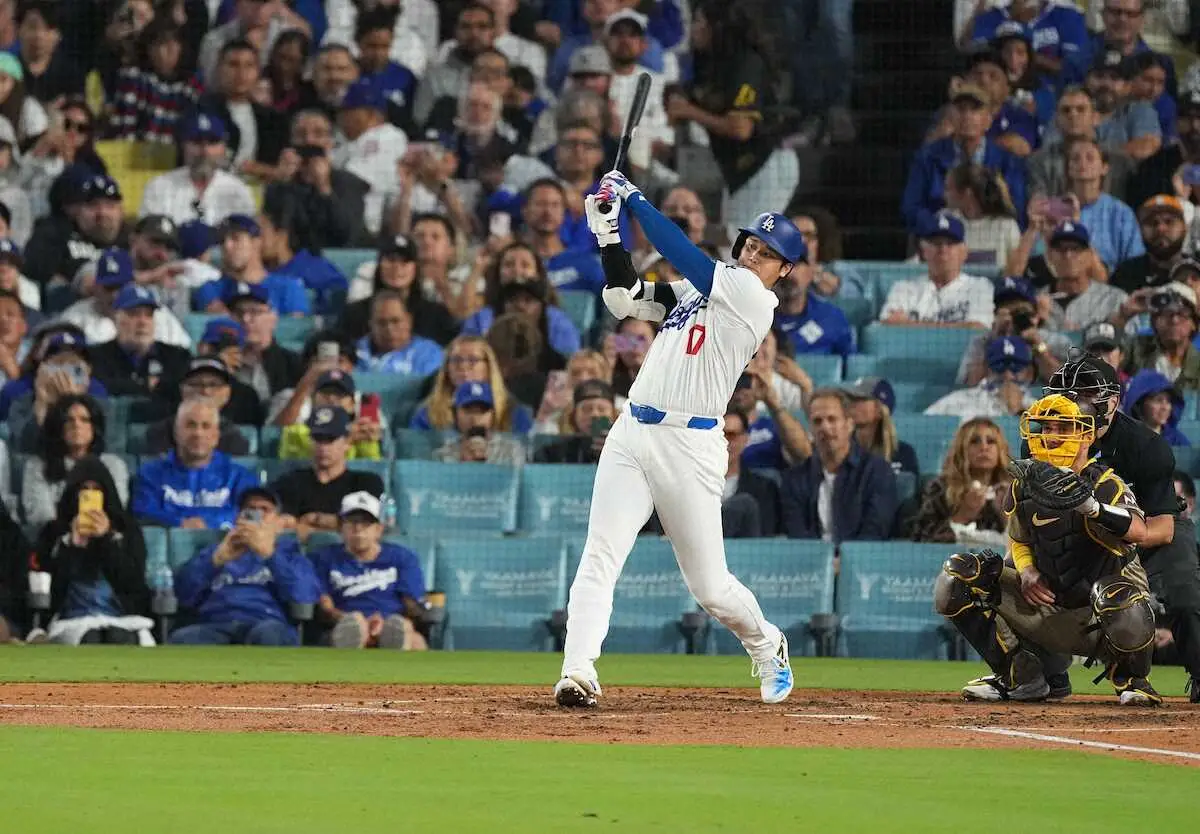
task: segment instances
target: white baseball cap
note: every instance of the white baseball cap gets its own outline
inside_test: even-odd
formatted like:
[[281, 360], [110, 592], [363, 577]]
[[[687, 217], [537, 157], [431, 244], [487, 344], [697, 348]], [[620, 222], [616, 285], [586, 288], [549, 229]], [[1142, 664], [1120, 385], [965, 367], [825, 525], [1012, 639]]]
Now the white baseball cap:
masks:
[[340, 509], [339, 516], [343, 518], [355, 512], [362, 512], [368, 514], [377, 521], [381, 520], [381, 500], [368, 491], [358, 491], [347, 495], [343, 498]]

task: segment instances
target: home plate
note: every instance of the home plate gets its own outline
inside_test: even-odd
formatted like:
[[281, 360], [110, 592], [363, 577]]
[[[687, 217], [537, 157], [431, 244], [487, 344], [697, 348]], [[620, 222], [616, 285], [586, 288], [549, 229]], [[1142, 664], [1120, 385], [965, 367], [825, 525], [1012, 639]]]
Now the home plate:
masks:
[[866, 714], [828, 714], [806, 713], [787, 713], [784, 717], [795, 718], [837, 721], [870, 721], [879, 720], [878, 716]]

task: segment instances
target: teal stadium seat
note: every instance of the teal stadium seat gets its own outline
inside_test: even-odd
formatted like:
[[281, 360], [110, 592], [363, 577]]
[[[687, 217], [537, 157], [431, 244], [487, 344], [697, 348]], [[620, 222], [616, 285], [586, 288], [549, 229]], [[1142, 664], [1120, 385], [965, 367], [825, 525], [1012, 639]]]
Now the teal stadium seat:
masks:
[[200, 550], [210, 545], [218, 543], [224, 537], [225, 532], [221, 530], [173, 528], [166, 532], [168, 545], [167, 552], [170, 566], [173, 572], [177, 572], [181, 566]]
[[352, 282], [361, 264], [369, 262], [374, 263], [377, 258], [377, 250], [365, 248], [346, 248], [342, 249], [324, 249], [322, 255], [333, 264], [348, 280]]
[[[894, 382], [918, 382], [937, 385], [954, 385], [959, 364], [975, 331], [967, 328], [919, 328], [876, 324], [865, 326], [860, 349], [864, 355], [875, 358], [875, 373]], [[849, 357], [846, 372], [847, 378], [856, 378], [867, 374], [853, 367], [858, 355]]]
[[209, 321], [221, 317], [213, 314], [198, 312], [193, 312], [185, 315], [182, 323], [186, 331], [194, 346], [198, 344]]
[[856, 330], [872, 322], [876, 316], [876, 306], [872, 297], [836, 297], [831, 300], [845, 315], [851, 326]]
[[951, 385], [934, 385], [922, 383], [901, 382], [892, 384], [896, 400], [895, 414], [921, 415], [925, 409], [954, 389]]
[[569, 317], [584, 338], [585, 344], [588, 335], [595, 323], [597, 296], [590, 292], [581, 290], [559, 291], [559, 306]]
[[391, 493], [391, 465], [390, 461], [382, 460], [378, 461], [370, 460], [351, 460], [347, 462], [347, 468], [352, 471], [373, 473], [379, 476], [383, 482], [385, 493]]
[[1189, 420], [1200, 418], [1200, 392], [1193, 390], [1183, 391], [1184, 403], [1184, 410], [1182, 415], [1182, 419]]
[[273, 425], [265, 425], [259, 430], [258, 453], [261, 457], [268, 458], [277, 458], [278, 456], [281, 434], [281, 427]]
[[1195, 478], [1200, 476], [1200, 446], [1193, 446], [1191, 447], [1177, 447], [1173, 448], [1176, 464], [1176, 469], [1186, 472]]
[[401, 460], [394, 465], [392, 481], [396, 498], [400, 529], [406, 533], [451, 529], [466, 532], [510, 532], [516, 528], [519, 484], [519, 468], [481, 463], [454, 464], [425, 461]]
[[[677, 625], [684, 613], [697, 611], [699, 607], [683, 582], [670, 541], [650, 536], [639, 536], [615, 589], [613, 611], [609, 633], [604, 645], [608, 652], [651, 653], [677, 653], [685, 650], [684, 638]], [[575, 540], [573, 549], [568, 553], [569, 563], [568, 577], [573, 581], [582, 553], [582, 540]]]
[[439, 538], [436, 549], [435, 586], [446, 593], [447, 619], [444, 642], [447, 649], [546, 650], [552, 646], [551, 634], [546, 624], [553, 612], [566, 604], [566, 557], [560, 538], [488, 539], [485, 545], [477, 538], [451, 538]]
[[[767, 618], [783, 629], [788, 639], [790, 652], [795, 655], [815, 655], [813, 641], [807, 629], [812, 614], [834, 612], [834, 583], [833, 546], [826, 542], [785, 539], [731, 539], [724, 542], [730, 571], [756, 595]], [[744, 650], [737, 638], [725, 628], [714, 623], [714, 644], [717, 652], [723, 654], [743, 654]]]
[[922, 473], [937, 473], [941, 472], [945, 456], [949, 450], [960, 421], [958, 417], [946, 415], [896, 414], [893, 419], [898, 438], [913, 446]]
[[529, 464], [522, 468], [520, 488], [520, 529], [526, 533], [585, 533], [587, 529], [593, 484], [597, 467], [581, 464]]
[[442, 442], [442, 433], [435, 430], [425, 430], [400, 427], [394, 431], [395, 457], [399, 460], [430, 460], [434, 451]]
[[281, 316], [275, 330], [275, 340], [280, 346], [298, 353], [302, 351], [306, 341], [317, 330], [317, 321], [315, 317]]
[[162, 567], [171, 567], [169, 556], [169, 547], [167, 531], [163, 528], [155, 527], [143, 527], [142, 531], [146, 550], [145, 575], [147, 583], [152, 589], [156, 572]]
[[849, 542], [841, 544], [837, 612], [841, 617], [842, 636], [840, 653], [852, 657], [875, 657], [909, 659], [943, 659], [948, 656], [938, 628], [946, 621], [933, 610], [933, 584], [944, 560], [958, 546], [896, 541], [880, 542]]
[[991, 418], [1000, 428], [1009, 446], [1010, 454], [1014, 456], [1020, 456], [1021, 440], [1019, 426], [1019, 417], [1007, 415]]
[[897, 492], [897, 500], [900, 505], [909, 500], [915, 497], [917, 489], [917, 478], [915, 474], [911, 472], [898, 472], [895, 476]]
[[383, 372], [370, 372], [356, 371], [353, 375], [358, 390], [364, 393], [379, 393], [381, 400], [381, 407], [392, 426], [406, 426], [417, 407], [426, 381], [424, 377]]
[[816, 387], [837, 386], [842, 380], [842, 357], [837, 355], [807, 354], [794, 355], [795, 360], [804, 371], [808, 373]]

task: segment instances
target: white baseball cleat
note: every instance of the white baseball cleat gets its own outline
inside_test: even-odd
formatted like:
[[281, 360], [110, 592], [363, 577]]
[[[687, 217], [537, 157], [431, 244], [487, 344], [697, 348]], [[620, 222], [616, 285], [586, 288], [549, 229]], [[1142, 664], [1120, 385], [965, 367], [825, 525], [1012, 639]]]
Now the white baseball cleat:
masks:
[[572, 673], [561, 678], [554, 688], [554, 695], [556, 703], [560, 706], [569, 707], [595, 707], [598, 703], [598, 699], [602, 693], [598, 681], [576, 673]]
[[787, 699], [795, 685], [789, 658], [787, 639], [781, 634], [781, 642], [777, 653], [768, 660], [753, 663], [752, 674], [761, 679], [760, 690], [762, 702], [769, 704], [778, 704]]
[[1009, 687], [995, 674], [970, 681], [961, 690], [962, 699], [969, 701], [998, 702], [1003, 701], [1038, 702], [1046, 700], [1051, 689], [1043, 676], [1015, 687]]

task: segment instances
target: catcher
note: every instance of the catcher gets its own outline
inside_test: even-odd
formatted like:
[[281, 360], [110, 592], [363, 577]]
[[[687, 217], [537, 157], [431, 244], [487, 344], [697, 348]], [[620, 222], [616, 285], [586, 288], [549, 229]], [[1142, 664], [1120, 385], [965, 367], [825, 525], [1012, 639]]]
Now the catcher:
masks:
[[1021, 417], [1020, 429], [1032, 456], [1008, 465], [1014, 480], [1005, 501], [1009, 541], [1009, 558], [990, 550], [952, 554], [935, 582], [935, 605], [989, 664], [994, 674], [971, 681], [961, 690], [965, 700], [1045, 701], [1050, 691], [1038, 656], [1022, 644], [1022, 639], [1053, 652], [1081, 655], [1103, 662], [1122, 704], [1159, 705], [1163, 700], [1148, 682], [1155, 631], [1147, 580], [1134, 546], [1146, 535], [1144, 518], [1131, 491], [1112, 469], [1087, 456], [1095, 435], [1095, 416], [1088, 405], [1077, 403], [1058, 393], [1038, 399]]

